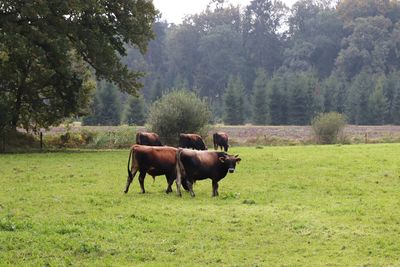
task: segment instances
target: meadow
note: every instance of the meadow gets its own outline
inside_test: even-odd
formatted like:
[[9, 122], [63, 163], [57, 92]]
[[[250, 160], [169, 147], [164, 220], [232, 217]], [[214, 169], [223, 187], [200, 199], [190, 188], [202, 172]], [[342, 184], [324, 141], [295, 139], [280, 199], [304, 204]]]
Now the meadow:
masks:
[[196, 197], [192, 198], [185, 192], [182, 198], [176, 197], [175, 186], [173, 194], [165, 195], [166, 181], [162, 175], [154, 181], [148, 175], [145, 182], [146, 194], [141, 194], [136, 176], [128, 194], [123, 194], [126, 178], [128, 150], [90, 151], [69, 151], [48, 153], [0, 154], [0, 266], [205, 266], [400, 266], [400, 144], [376, 144], [371, 145], [294, 146], [278, 147], [233, 147], [229, 153], [239, 154], [242, 160], [234, 174], [230, 174], [220, 182], [219, 197], [211, 198], [211, 180], [200, 181], [195, 184]]

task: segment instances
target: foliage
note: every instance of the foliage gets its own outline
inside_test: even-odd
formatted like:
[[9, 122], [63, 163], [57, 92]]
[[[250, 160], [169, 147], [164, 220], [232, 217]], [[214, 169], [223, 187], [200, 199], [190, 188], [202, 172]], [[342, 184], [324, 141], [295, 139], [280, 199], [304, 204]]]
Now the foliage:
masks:
[[264, 125], [268, 124], [269, 120], [268, 100], [267, 97], [267, 83], [268, 83], [265, 71], [259, 70], [257, 77], [254, 83], [253, 94], [253, 99], [252, 103], [253, 109], [253, 123], [257, 125]]
[[92, 106], [92, 110], [90, 115], [84, 118], [83, 122], [87, 125], [119, 125], [121, 116], [120, 97], [118, 90], [114, 84], [109, 83], [105, 81], [101, 81], [97, 83], [97, 88]]
[[322, 113], [314, 118], [311, 124], [314, 133], [319, 143], [326, 144], [332, 144], [337, 142], [339, 134], [342, 132], [346, 124], [346, 120], [343, 115], [336, 112], [330, 112], [328, 113]]
[[146, 123], [149, 130], [157, 133], [160, 137], [163, 144], [177, 145], [180, 132], [181, 133], [197, 133], [201, 135], [207, 135], [206, 127], [211, 117], [211, 114], [205, 101], [201, 100], [195, 93], [182, 90], [176, 90], [164, 96], [161, 99], [153, 103], [149, 110], [149, 114]]
[[120, 63], [120, 57], [125, 55], [125, 43], [133, 44], [144, 53], [148, 40], [153, 37], [151, 27], [157, 14], [151, 1], [140, 0], [136, 1], [89, 1], [80, 0], [71, 2], [46, 0], [37, 2], [23, 1], [4, 1], [0, 6], [0, 26], [2, 30], [0, 36], [0, 71], [1, 75], [0, 84], [0, 97], [10, 103], [13, 128], [22, 126], [26, 129], [45, 127], [59, 122], [62, 118], [85, 113], [91, 91], [94, 87], [88, 65], [94, 70], [97, 78], [115, 82], [122, 91], [134, 94], [141, 85], [138, 79], [142, 74], [130, 70]]
[[239, 76], [234, 77], [232, 76], [229, 80], [228, 85], [223, 96], [224, 102], [224, 110], [225, 116], [224, 123], [230, 125], [239, 125], [244, 123], [245, 117], [245, 101], [244, 103], [245, 94], [243, 85]]
[[145, 102], [142, 96], [138, 97], [136, 97], [130, 96], [127, 100], [123, 113], [122, 117], [122, 122], [127, 124], [130, 125], [134, 124], [135, 125], [144, 125], [146, 118]]
[[105, 130], [88, 130], [84, 129], [79, 131], [68, 131], [62, 134], [55, 134], [49, 133], [44, 135], [44, 144], [46, 149], [74, 148], [87, 149], [104, 149], [129, 148], [135, 141], [136, 129], [132, 127], [121, 126], [115, 129]]
[[127, 196], [122, 193], [126, 180], [126, 168], [129, 150], [17, 154], [1, 155], [0, 163], [2, 191], [0, 195], [0, 236], [2, 247], [0, 254], [2, 265], [18, 266], [103, 265], [132, 265], [175, 266], [187, 261], [194, 265], [259, 266], [268, 265], [275, 266], [288, 265], [292, 266], [343, 265], [359, 266], [366, 265], [399, 265], [400, 244], [394, 232], [400, 232], [398, 201], [400, 194], [400, 181], [398, 177], [400, 144], [364, 145], [349, 146], [272, 147], [267, 149], [242, 148], [232, 147], [232, 154], [239, 154], [242, 159], [234, 174], [228, 174], [219, 184], [220, 197], [211, 199], [211, 180], [197, 181], [195, 199], [184, 193], [182, 198], [164, 193], [166, 186], [165, 178], [159, 175], [153, 184], [150, 176], [146, 176], [145, 185], [149, 193], [140, 194], [136, 177]]
[[2, 133], [3, 129], [7, 128], [7, 127], [11, 126], [11, 114], [9, 113], [9, 109], [7, 104], [2, 100], [4, 99], [0, 99], [0, 136]]

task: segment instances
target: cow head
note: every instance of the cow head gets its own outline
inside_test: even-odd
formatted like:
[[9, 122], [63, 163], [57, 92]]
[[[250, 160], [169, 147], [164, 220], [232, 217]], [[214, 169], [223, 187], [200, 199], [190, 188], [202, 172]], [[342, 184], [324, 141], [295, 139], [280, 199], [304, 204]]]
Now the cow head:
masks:
[[226, 166], [228, 169], [229, 173], [234, 173], [236, 165], [237, 162], [238, 164], [241, 160], [238, 156], [238, 155], [233, 156], [231, 155], [227, 155], [227, 154], [223, 157], [219, 157], [220, 162], [222, 162], [224, 166]]

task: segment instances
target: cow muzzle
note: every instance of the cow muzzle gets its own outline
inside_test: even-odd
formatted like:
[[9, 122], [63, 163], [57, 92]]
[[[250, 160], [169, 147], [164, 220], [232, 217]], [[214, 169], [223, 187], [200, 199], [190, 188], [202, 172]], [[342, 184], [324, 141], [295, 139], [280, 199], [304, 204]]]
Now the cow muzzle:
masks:
[[235, 169], [234, 168], [230, 168], [228, 169], [229, 173], [234, 173], [235, 171]]

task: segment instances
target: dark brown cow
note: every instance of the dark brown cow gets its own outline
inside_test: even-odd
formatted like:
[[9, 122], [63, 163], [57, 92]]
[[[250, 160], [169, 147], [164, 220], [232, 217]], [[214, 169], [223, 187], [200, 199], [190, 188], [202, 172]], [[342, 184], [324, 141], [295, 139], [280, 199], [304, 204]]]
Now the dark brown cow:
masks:
[[226, 153], [228, 150], [229, 145], [228, 144], [228, 136], [226, 133], [222, 132], [218, 132], [213, 134], [213, 139], [214, 149], [217, 150], [219, 146], [222, 150], [222, 147]]
[[186, 148], [190, 148], [198, 150], [207, 150], [207, 147], [204, 142], [200, 135], [194, 134], [180, 134], [179, 139], [179, 147]]
[[[167, 180], [168, 186], [165, 193], [173, 192], [171, 187], [176, 177], [176, 157], [177, 149], [173, 147], [163, 146], [164, 147], [147, 146], [137, 145], [133, 145], [131, 148], [129, 157], [128, 162], [128, 176], [125, 191], [123, 192], [127, 193], [130, 185], [136, 174], [139, 170], [139, 181], [142, 193], [145, 193], [144, 182], [145, 177], [146, 173], [154, 177], [161, 175], [165, 175]], [[131, 170], [130, 167], [130, 161], [132, 157]]]
[[208, 178], [212, 179], [212, 185], [213, 189], [212, 196], [218, 196], [218, 182], [226, 176], [228, 172], [233, 173], [235, 170], [236, 164], [242, 160], [237, 156], [239, 155], [233, 156], [223, 152], [199, 151], [184, 149], [179, 149], [176, 154], [177, 160], [177, 176], [176, 180], [178, 193], [181, 196], [180, 185], [185, 183], [192, 197], [195, 197], [192, 186], [196, 180], [202, 180]]
[[153, 146], [162, 146], [159, 136], [155, 133], [149, 132], [138, 132], [136, 135], [136, 144], [142, 145]]

